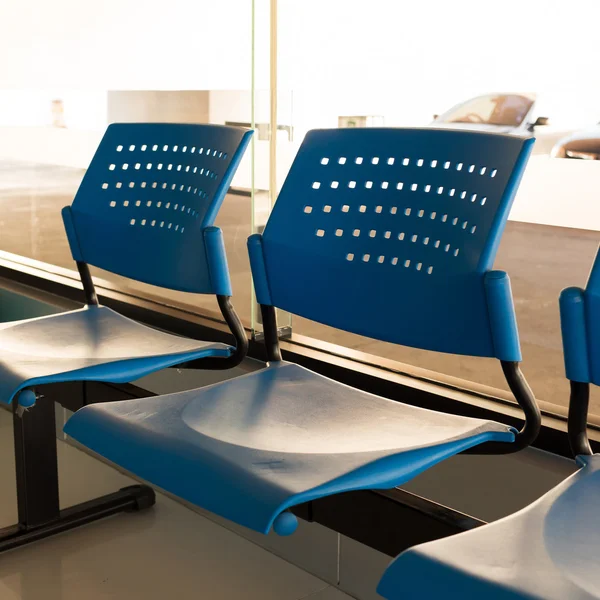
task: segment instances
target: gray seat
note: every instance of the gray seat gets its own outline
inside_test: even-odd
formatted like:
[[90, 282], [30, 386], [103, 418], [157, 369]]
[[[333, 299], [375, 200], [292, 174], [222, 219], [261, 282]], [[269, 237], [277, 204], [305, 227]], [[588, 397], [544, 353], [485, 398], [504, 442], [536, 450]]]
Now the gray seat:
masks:
[[150, 482], [188, 501], [255, 530], [267, 533], [277, 516], [288, 507], [336, 492], [369, 488], [385, 489], [403, 483], [434, 464], [461, 451], [487, 441], [512, 443], [516, 432], [508, 426], [493, 422], [434, 412], [393, 401], [346, 386], [292, 363], [279, 362], [265, 369], [201, 389], [157, 397], [88, 406], [76, 413], [66, 425], [65, 432], [104, 457]]
[[583, 468], [531, 505], [517, 513], [494, 523], [460, 534], [414, 547], [401, 554], [388, 568], [378, 587], [378, 593], [390, 600], [419, 600], [426, 599], [461, 600], [478, 598], [490, 600], [597, 600], [600, 596], [600, 571], [598, 567], [598, 549], [600, 545], [600, 521], [598, 517], [598, 504], [600, 497], [600, 455], [578, 457]]
[[89, 306], [75, 311], [28, 320], [0, 324], [0, 402], [10, 403], [17, 392], [21, 389], [43, 383], [90, 380], [120, 382], [130, 381], [150, 372], [187, 361], [208, 356], [228, 357], [231, 353], [231, 348], [223, 344], [187, 339], [149, 328], [119, 314], [105, 306]]
[[[86, 302], [85, 309], [22, 322], [0, 324], [0, 402], [10, 403], [20, 390], [18, 401], [21, 407], [31, 407], [36, 401], [36, 392], [25, 388], [48, 383], [82, 380], [127, 382], [165, 367], [200, 358], [205, 368], [222, 369], [234, 367], [244, 359], [248, 344], [245, 331], [231, 303], [232, 292], [222, 233], [213, 223], [252, 134], [249, 130], [216, 125], [120, 123], [109, 126], [86, 172], [73, 203], [61, 211], [72, 255], [80, 274]], [[133, 280], [171, 290], [216, 296], [222, 314], [235, 340], [235, 347], [181, 338], [148, 328], [99, 305], [89, 265]]]

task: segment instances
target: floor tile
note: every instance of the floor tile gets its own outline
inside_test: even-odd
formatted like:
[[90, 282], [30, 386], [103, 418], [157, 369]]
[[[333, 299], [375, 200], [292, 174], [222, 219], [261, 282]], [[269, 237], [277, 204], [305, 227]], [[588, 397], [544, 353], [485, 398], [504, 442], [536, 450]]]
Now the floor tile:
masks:
[[[3, 554], [0, 561], [0, 599], [7, 600], [162, 600], [169, 597], [183, 600], [205, 598], [212, 600], [299, 600], [325, 588], [325, 582], [159, 493], [155, 508], [144, 512], [123, 514]], [[75, 448], [59, 441], [59, 455], [61, 479], [61, 503], [66, 506], [107, 493], [131, 483], [131, 479]], [[0, 410], [0, 476], [5, 482], [14, 481], [12, 438], [9, 426], [11, 415]], [[0, 489], [0, 527], [15, 522], [14, 485], [8, 484]]]
[[361, 544], [345, 536], [341, 536], [340, 553], [340, 581], [339, 586], [341, 590], [360, 600], [382, 600], [375, 590], [385, 570], [392, 559], [386, 555]]
[[319, 591], [312, 594], [305, 599], [301, 600], [351, 600], [353, 596], [350, 596], [339, 590], [339, 589], [332, 586], [329, 586]]

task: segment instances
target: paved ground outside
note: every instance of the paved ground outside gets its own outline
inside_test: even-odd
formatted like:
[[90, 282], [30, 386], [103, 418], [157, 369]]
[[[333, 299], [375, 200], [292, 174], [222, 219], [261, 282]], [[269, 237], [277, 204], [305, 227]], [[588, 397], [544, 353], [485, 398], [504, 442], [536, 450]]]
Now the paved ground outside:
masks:
[[[524, 356], [523, 369], [538, 398], [564, 406], [568, 403], [568, 389], [562, 361], [558, 307], [558, 295], [565, 286], [584, 285], [600, 238], [599, 232], [509, 222], [494, 267], [506, 270], [511, 277]], [[67, 245], [59, 210], [71, 202], [84, 172], [76, 169], [11, 162], [0, 162], [0, 249], [64, 267], [74, 268]], [[397, 346], [342, 332], [294, 316], [293, 325], [295, 332], [372, 354], [386, 357], [469, 380], [507, 389], [497, 361], [431, 353]], [[243, 319], [249, 322], [251, 313], [251, 283], [245, 242], [250, 232], [251, 203], [248, 197], [229, 194], [216, 221], [224, 232], [237, 309]], [[216, 303], [212, 298], [169, 292], [148, 286], [126, 283], [131, 289], [168, 298], [171, 303], [216, 310]], [[600, 402], [598, 398], [592, 400], [593, 409], [600, 415]], [[124, 281], [110, 274], [100, 273], [102, 277]]]

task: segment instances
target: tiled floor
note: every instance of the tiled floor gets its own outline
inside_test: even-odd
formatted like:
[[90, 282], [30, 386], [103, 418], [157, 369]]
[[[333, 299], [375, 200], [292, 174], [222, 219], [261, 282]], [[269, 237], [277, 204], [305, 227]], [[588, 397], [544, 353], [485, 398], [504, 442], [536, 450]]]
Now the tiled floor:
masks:
[[[342, 600], [351, 598], [319, 579], [210, 520], [159, 494], [155, 508], [138, 514], [124, 514], [0, 555], [0, 600], [163, 600], [167, 598], [221, 600]], [[59, 442], [59, 451], [62, 504], [66, 506], [110, 492], [131, 483], [129, 478], [65, 443]], [[4, 483], [0, 489], [0, 527], [9, 525], [16, 520], [11, 419], [9, 412], [0, 409], [0, 480]]]

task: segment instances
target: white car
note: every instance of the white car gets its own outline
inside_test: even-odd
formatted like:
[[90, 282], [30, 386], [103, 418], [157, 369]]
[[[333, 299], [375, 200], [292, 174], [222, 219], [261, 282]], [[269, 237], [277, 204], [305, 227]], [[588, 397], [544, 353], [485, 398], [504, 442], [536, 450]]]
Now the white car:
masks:
[[559, 140], [552, 150], [551, 156], [555, 158], [565, 158], [585, 160], [600, 160], [600, 123], [594, 127], [574, 133], [567, 137]]
[[572, 129], [550, 127], [548, 117], [539, 115], [538, 107], [539, 103], [536, 94], [528, 93], [494, 93], [476, 97], [459, 104], [439, 116], [435, 116], [431, 126], [441, 128], [452, 128], [518, 135], [528, 137], [534, 135], [536, 139], [533, 154], [548, 154], [557, 141], [573, 131]]
[[548, 117], [536, 116], [536, 96], [532, 94], [512, 94], [489, 94], [477, 97], [456, 105], [448, 111], [436, 117], [431, 126], [440, 127], [455, 128], [524, 135], [531, 135], [536, 127], [548, 125]]

